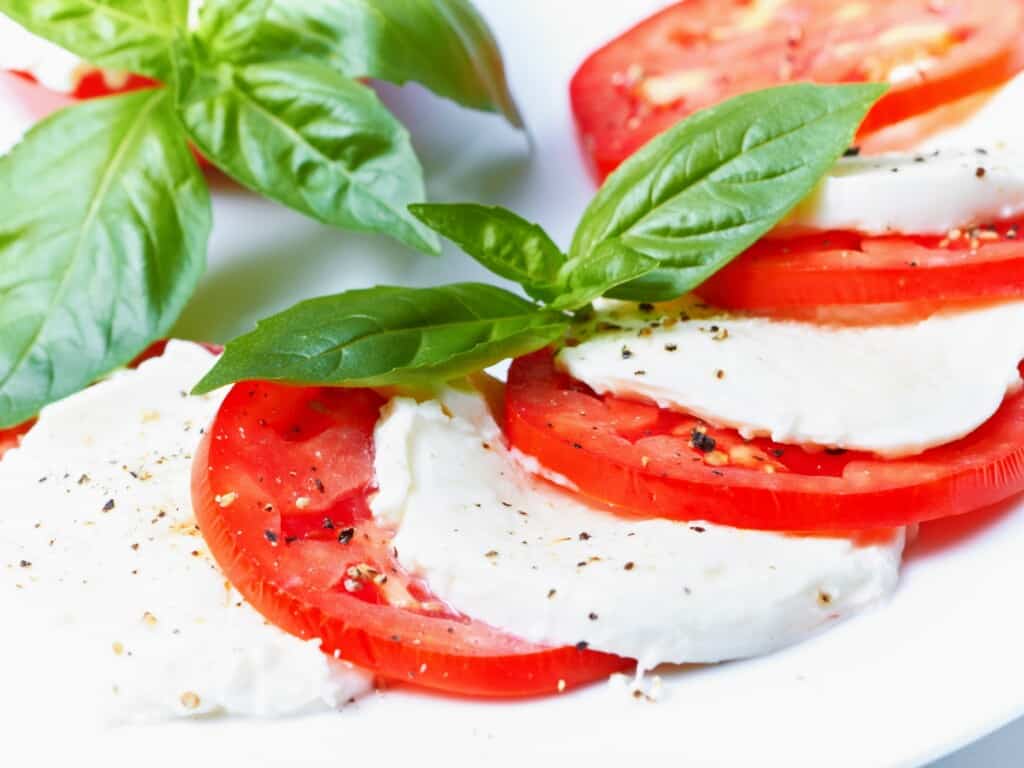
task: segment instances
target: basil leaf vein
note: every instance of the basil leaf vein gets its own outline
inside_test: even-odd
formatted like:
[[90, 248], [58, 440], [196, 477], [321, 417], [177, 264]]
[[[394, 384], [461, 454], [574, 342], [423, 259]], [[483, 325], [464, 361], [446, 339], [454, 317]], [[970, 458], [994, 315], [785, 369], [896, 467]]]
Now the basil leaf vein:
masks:
[[483, 284], [465, 283], [431, 288], [375, 287], [309, 300], [259, 323], [255, 330], [230, 342], [214, 368], [194, 389], [199, 394], [242, 380], [263, 379], [310, 385], [369, 386], [427, 384], [459, 378], [507, 358], [533, 352], [561, 337], [569, 326], [568, 316], [543, 309], [500, 288]]
[[422, 172], [407, 132], [370, 89], [312, 61], [299, 60], [240, 65], [185, 62], [179, 96], [179, 109], [190, 135], [201, 151], [241, 184], [319, 220], [343, 228], [388, 234], [423, 252], [436, 253], [440, 248], [435, 234], [409, 213], [406, 206], [425, 197]]
[[519, 283], [532, 298], [547, 302], [554, 300], [560, 292], [560, 272], [567, 258], [541, 227], [503, 208], [471, 204], [413, 204], [409, 209], [419, 220], [459, 246], [469, 255], [497, 275]]
[[150, 90], [85, 103], [62, 111], [39, 123], [9, 155], [0, 158], [0, 196], [6, 203], [0, 226], [0, 427], [17, 424], [34, 415], [44, 405], [75, 392], [134, 357], [148, 343], [166, 334], [190, 297], [205, 266], [206, 245], [211, 226], [210, 202], [205, 182], [187, 146], [168, 91]]
[[608, 242], [660, 261], [660, 268], [611, 292], [611, 296], [639, 300], [671, 299], [696, 287], [774, 227], [795, 205], [805, 198], [850, 144], [863, 117], [886, 88], [875, 84], [832, 86], [796, 84], [745, 94], [697, 113], [648, 143], [610, 176], [582, 217], [570, 250], [570, 257], [584, 261]]
[[302, 56], [329, 62], [340, 72], [352, 78], [371, 77], [395, 83], [418, 82], [437, 94], [470, 108], [501, 113], [517, 128], [524, 125], [508, 85], [499, 46], [487, 24], [468, 0], [334, 0], [328, 4], [303, 0], [271, 0], [258, 35], [259, 45], [240, 45], [233, 54], [240, 61]]
[[264, 41], [260, 39], [261, 26], [269, 10], [272, 0], [205, 0], [199, 12], [199, 25], [196, 34], [214, 59], [240, 60], [248, 55], [250, 51], [262, 49]]

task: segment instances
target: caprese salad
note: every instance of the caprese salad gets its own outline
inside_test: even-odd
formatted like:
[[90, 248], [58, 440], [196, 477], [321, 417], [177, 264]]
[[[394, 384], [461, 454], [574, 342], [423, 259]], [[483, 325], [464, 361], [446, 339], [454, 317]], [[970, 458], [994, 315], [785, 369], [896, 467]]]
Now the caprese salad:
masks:
[[[1024, 392], [1018, 367], [1024, 354], [1024, 292], [1017, 221], [1024, 215], [1024, 163], [1004, 114], [1016, 107], [1024, 81], [1012, 80], [965, 124], [905, 153], [863, 157], [849, 151], [864, 120], [900, 90], [872, 84], [782, 86], [740, 94], [690, 115], [644, 145], [611, 174], [583, 217], [566, 253], [539, 227], [506, 210], [468, 204], [411, 206], [412, 214], [500, 276], [519, 283], [529, 299], [486, 284], [366, 289], [307, 301], [262, 322], [219, 354], [185, 341], [44, 410], [32, 428], [0, 435], [0, 485], [14, 502], [0, 521], [0, 598], [30, 624], [80, 633], [74, 645], [120, 712], [136, 716], [291, 713], [340, 704], [379, 682], [485, 697], [551, 695], [622, 672], [641, 675], [663, 664], [710, 663], [758, 655], [792, 644], [882, 599], [896, 588], [904, 546], [918, 523], [979, 509], [1024, 491]], [[511, 359], [505, 384], [484, 371]]]

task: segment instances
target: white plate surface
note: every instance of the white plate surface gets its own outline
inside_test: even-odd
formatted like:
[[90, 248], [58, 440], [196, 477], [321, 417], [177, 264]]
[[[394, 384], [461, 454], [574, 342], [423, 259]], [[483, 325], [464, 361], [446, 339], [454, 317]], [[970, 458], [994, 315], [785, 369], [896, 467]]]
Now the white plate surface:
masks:
[[[106, 731], [95, 729], [89, 716], [51, 719], [21, 705], [24, 686], [43, 687], [58, 702], [64, 679], [56, 673], [39, 677], [39, 664], [4, 663], [0, 704], [0, 764], [55, 765], [102, 758], [103, 765], [360, 765], [441, 760], [452, 766], [486, 754], [489, 763], [510, 764], [530, 755], [589, 755], [600, 763], [637, 755], [673, 754], [672, 766], [919, 766], [1024, 714], [1024, 600], [1024, 507], [1008, 505], [970, 519], [926, 525], [910, 553], [902, 583], [893, 600], [797, 647], [757, 660], [666, 674], [666, 696], [658, 703], [639, 702], [602, 684], [567, 695], [527, 703], [485, 704], [396, 690], [375, 695], [337, 714], [270, 722], [218, 720]], [[501, 203], [544, 225], [563, 246], [593, 191], [576, 146], [567, 97], [568, 78], [588, 51], [661, 5], [660, 0], [614, 3], [609, 0], [477, 0], [503, 42], [514, 86], [531, 130], [530, 144], [496, 118], [464, 112], [414, 89], [384, 89], [387, 100], [412, 129], [428, 172], [433, 199]], [[178, 335], [221, 341], [249, 328], [256, 319], [311, 295], [382, 283], [425, 284], [491, 277], [453, 249], [438, 260], [420, 256], [382, 239], [331, 231], [216, 180], [216, 224], [209, 274], [178, 327]], [[17, 618], [7, 616], [3, 634], [18, 633]]]

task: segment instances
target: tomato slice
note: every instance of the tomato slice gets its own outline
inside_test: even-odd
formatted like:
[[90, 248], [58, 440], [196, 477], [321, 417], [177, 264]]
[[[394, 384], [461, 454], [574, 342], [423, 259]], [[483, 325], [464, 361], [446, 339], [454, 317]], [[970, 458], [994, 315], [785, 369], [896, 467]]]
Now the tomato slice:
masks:
[[837, 82], [888, 81], [893, 87], [871, 111], [861, 129], [862, 135], [1007, 81], [1021, 65], [1016, 48], [1024, 27], [1024, 11], [1019, 4], [982, 0], [843, 0], [684, 0], [652, 16], [588, 57], [574, 77], [569, 91], [584, 150], [601, 179], [646, 142], [690, 113], [741, 93], [794, 81]]
[[34, 425], [35, 421], [33, 420], [16, 427], [2, 430], [0, 430], [0, 458], [1, 460], [6, 452], [16, 447], [20, 444], [22, 436]]
[[1024, 490], [1024, 390], [1009, 397], [994, 417], [966, 438], [910, 458], [887, 461], [853, 450], [812, 452], [762, 439], [745, 441], [734, 430], [714, 428], [689, 415], [596, 395], [580, 382], [556, 371], [550, 349], [517, 359], [511, 366], [506, 394], [506, 432], [512, 445], [573, 482], [584, 496], [607, 505], [622, 516], [701, 520], [744, 528], [791, 531], [834, 531], [896, 527], [968, 512], [996, 503]]
[[[1024, 221], [1014, 221], [992, 226], [954, 231], [945, 236], [903, 236], [869, 237], [847, 232], [826, 232], [791, 238], [763, 239], [699, 287], [698, 292], [705, 301], [722, 308], [799, 317], [807, 316], [805, 310], [828, 306], [896, 304], [905, 319], [916, 319], [952, 303], [988, 302], [1024, 296]], [[869, 308], [867, 320], [882, 318]]]
[[633, 663], [617, 657], [575, 648], [547, 648], [528, 643], [454, 612], [431, 594], [427, 585], [401, 570], [392, 545], [392, 532], [375, 525], [366, 500], [373, 487], [373, 430], [384, 398], [370, 390], [293, 388], [267, 383], [240, 384], [230, 392], [194, 459], [193, 498], [198, 523], [210, 550], [232, 584], [272, 623], [301, 638], [321, 638], [322, 649], [389, 678], [449, 692], [494, 697], [524, 696], [551, 693], [629, 668]]

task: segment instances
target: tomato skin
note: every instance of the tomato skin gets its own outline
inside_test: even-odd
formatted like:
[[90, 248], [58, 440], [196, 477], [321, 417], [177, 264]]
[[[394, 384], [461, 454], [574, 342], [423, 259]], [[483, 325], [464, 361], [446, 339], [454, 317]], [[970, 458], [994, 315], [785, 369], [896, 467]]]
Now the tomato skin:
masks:
[[[570, 87], [571, 102], [584, 152], [597, 178], [602, 179], [649, 140], [693, 112], [739, 94], [793, 81], [852, 82], [881, 79], [901, 60], [875, 41], [888, 30], [939, 23], [946, 24], [952, 45], [933, 57], [937, 63], [923, 75], [897, 82], [869, 114], [860, 131], [861, 136], [974, 93], [1006, 82], [1021, 66], [1017, 42], [1024, 27], [1024, 14], [1018, 5], [953, 0], [940, 6], [927, 0], [895, 0], [868, 4], [868, 12], [850, 20], [837, 17], [844, 5], [828, 0], [790, 0], [774, 11], [772, 17], [749, 24], [745, 16], [758, 13], [749, 0], [684, 0], [652, 15], [588, 57], [575, 74]], [[652, 95], [648, 83], [682, 72], [697, 79], [675, 99]], [[913, 62], [931, 54], [926, 45], [921, 50], [906, 42], [906, 52]]]
[[[762, 240], [697, 288], [703, 300], [721, 308], [766, 313], [799, 318], [815, 307], [893, 304], [903, 305], [903, 317], [908, 320], [927, 316], [939, 307], [958, 303], [989, 302], [1024, 297], [1024, 242], [1021, 221], [1010, 221], [991, 227], [965, 231], [953, 241], [949, 237], [921, 236], [868, 237], [846, 232], [826, 232], [791, 238], [774, 237]], [[867, 317], [879, 317], [869, 311]]]
[[[956, 442], [905, 459], [883, 460], [861, 452], [815, 453], [761, 439], [746, 443], [733, 431], [701, 425], [692, 417], [646, 406], [659, 414], [660, 426], [637, 439], [623, 436], [609, 420], [607, 403], [616, 398], [598, 397], [581, 384], [555, 371], [550, 349], [517, 359], [510, 368], [506, 400], [506, 433], [513, 446], [574, 483], [581, 494], [625, 517], [701, 520], [742, 528], [787, 531], [842, 531], [896, 527], [968, 512], [1002, 501], [1024, 490], [1024, 390], [1011, 395], [992, 418], [972, 434]], [[730, 460], [712, 462], [689, 441], [689, 431], [698, 425], [721, 446], [743, 446], [759, 455], [746, 465]]]
[[[390, 679], [456, 694], [504, 698], [549, 694], [633, 667], [630, 660], [573, 647], [551, 649], [531, 644], [450, 612], [433, 615], [394, 605], [382, 596], [354, 595], [336, 586], [353, 558], [376, 564], [389, 580], [382, 591], [396, 587], [429, 602], [429, 592], [401, 571], [390, 548], [390, 533], [375, 526], [365, 507], [321, 537], [318, 531], [292, 541], [268, 532], [281, 530], [283, 511], [293, 507], [295, 494], [308, 486], [308, 457], [319, 454], [319, 475], [329, 496], [339, 492], [344, 500], [365, 497], [372, 487], [372, 431], [382, 399], [367, 390], [326, 390], [254, 383], [234, 386], [195, 455], [192, 484], [194, 510], [205, 541], [227, 578], [269, 622], [303, 639], [320, 638], [322, 649]], [[354, 532], [346, 544], [334, 538], [348, 524]], [[332, 519], [340, 508], [327, 498]], [[227, 494], [233, 494], [231, 504], [222, 504]], [[317, 444], [333, 446], [316, 453]]]
[[36, 420], [32, 420], [16, 427], [0, 430], [0, 458], [1, 460], [6, 452], [19, 446], [21, 441], [22, 436], [28, 432], [34, 424]]

